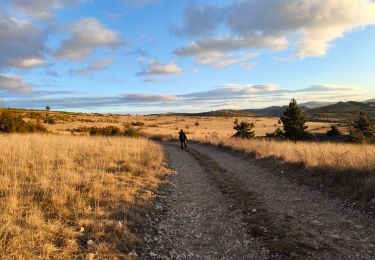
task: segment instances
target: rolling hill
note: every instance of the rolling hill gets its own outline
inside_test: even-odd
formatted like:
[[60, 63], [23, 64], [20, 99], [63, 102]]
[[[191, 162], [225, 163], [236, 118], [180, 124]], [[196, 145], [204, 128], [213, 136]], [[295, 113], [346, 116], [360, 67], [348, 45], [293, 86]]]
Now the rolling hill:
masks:
[[[336, 103], [316, 102], [301, 103], [300, 107], [306, 114], [309, 120], [314, 121], [323, 121], [346, 122], [355, 120], [358, 116], [359, 112], [367, 112], [371, 120], [375, 120], [375, 102], [369, 100], [365, 102], [357, 102], [353, 101]], [[257, 109], [245, 109], [241, 110], [229, 109], [197, 113], [169, 113], [166, 115], [185, 116], [206, 116], [229, 117], [261, 116], [270, 117], [280, 117], [288, 106], [272, 106], [267, 108]]]
[[363, 112], [367, 112], [371, 119], [375, 119], [375, 103], [367, 103], [350, 101], [348, 102], [341, 102], [323, 107], [308, 110], [307, 113], [309, 117], [314, 119], [337, 120], [344, 121], [353, 120], [358, 117], [358, 113], [362, 111]]

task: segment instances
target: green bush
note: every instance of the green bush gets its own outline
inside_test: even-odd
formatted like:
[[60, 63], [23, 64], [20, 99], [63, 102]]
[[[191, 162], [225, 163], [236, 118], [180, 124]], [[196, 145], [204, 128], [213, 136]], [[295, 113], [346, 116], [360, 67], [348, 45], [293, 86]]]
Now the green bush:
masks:
[[338, 129], [336, 125], [333, 125], [329, 131], [327, 131], [327, 135], [330, 136], [337, 136], [342, 135], [342, 134], [339, 129]]
[[266, 137], [268, 137], [272, 138], [273, 137], [282, 138], [284, 137], [284, 133], [279, 127], [272, 133], [266, 133]]
[[255, 127], [254, 123], [250, 123], [245, 121], [243, 121], [240, 123], [238, 123], [238, 119], [237, 118], [234, 122], [234, 130], [236, 130], [236, 133], [232, 136], [237, 137], [239, 137], [245, 139], [250, 139], [255, 137], [255, 133], [251, 130]]
[[38, 122], [34, 123], [35, 122], [28, 122], [24, 121], [22, 117], [14, 114], [8, 111], [4, 111], [0, 113], [0, 132], [7, 133], [22, 133], [43, 132], [47, 132], [47, 130], [43, 125]]
[[350, 126], [350, 136], [353, 141], [375, 142], [375, 124], [369, 118], [367, 113], [365, 112], [360, 112], [358, 118], [352, 126]]

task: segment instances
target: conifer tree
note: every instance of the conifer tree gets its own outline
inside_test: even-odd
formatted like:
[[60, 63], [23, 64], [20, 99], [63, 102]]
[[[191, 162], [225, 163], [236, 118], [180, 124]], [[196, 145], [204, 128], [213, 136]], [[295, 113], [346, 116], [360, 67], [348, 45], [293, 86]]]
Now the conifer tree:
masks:
[[333, 125], [329, 131], [327, 131], [327, 135], [332, 136], [338, 136], [342, 134], [339, 129], [338, 129], [336, 125]]
[[289, 104], [287, 108], [284, 112], [280, 119], [281, 120], [283, 124], [284, 134], [286, 138], [294, 140], [304, 139], [307, 135], [306, 128], [307, 130], [306, 122], [306, 118], [303, 111], [299, 108], [296, 100], [292, 99]]
[[358, 120], [356, 120], [353, 126], [353, 128], [351, 128], [350, 134], [353, 140], [365, 140], [374, 141], [375, 139], [375, 124], [369, 120], [368, 115], [366, 112], [361, 112], [360, 111]]
[[250, 122], [243, 121], [240, 123], [239, 124], [238, 119], [236, 119], [234, 123], [234, 130], [238, 131], [234, 134], [234, 137], [240, 137], [244, 139], [250, 139], [255, 137], [255, 133], [251, 130], [256, 126], [252, 123], [248, 123]]

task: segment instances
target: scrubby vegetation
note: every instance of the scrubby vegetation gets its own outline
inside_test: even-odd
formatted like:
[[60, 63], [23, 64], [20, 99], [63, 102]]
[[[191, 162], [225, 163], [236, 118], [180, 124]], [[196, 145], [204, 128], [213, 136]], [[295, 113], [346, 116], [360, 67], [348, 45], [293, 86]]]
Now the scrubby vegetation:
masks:
[[47, 115], [44, 119], [44, 121], [43, 122], [47, 124], [56, 124], [56, 120], [51, 116]]
[[238, 121], [238, 119], [237, 118], [234, 122], [234, 127], [233, 127], [236, 132], [233, 136], [234, 137], [239, 137], [243, 139], [248, 139], [253, 138], [255, 137], [255, 133], [253, 130], [254, 126], [255, 127], [254, 123], [250, 123], [246, 121], [242, 121], [240, 124]]
[[123, 135], [123, 131], [119, 128], [114, 126], [109, 126], [105, 127], [101, 127], [103, 128], [98, 127], [94, 127], [90, 128], [89, 133], [90, 135], [95, 136], [97, 135], [102, 136], [121, 136]]
[[140, 135], [139, 131], [129, 125], [125, 125], [124, 127], [125, 129], [123, 130], [118, 127], [114, 126], [109, 126], [100, 128], [96, 127], [91, 127], [89, 130], [89, 134], [93, 136], [120, 136], [135, 137], [139, 137]]
[[124, 136], [133, 137], [140, 137], [141, 135], [138, 130], [132, 127], [128, 126], [129, 127], [125, 127], [125, 129], [123, 133]]
[[338, 129], [336, 125], [333, 125], [329, 131], [327, 131], [327, 135], [330, 136], [338, 136], [342, 135], [341, 131]]
[[43, 125], [38, 122], [26, 121], [20, 116], [8, 111], [0, 111], [0, 132], [7, 133], [22, 133], [43, 132], [47, 132], [47, 130]]
[[159, 173], [163, 168], [163, 154], [161, 148], [153, 142], [142, 139], [123, 138], [86, 137], [43, 135], [12, 135], [0, 136], [0, 207], [0, 259], [95, 259], [122, 259], [140, 243], [136, 230], [142, 225], [143, 219], [151, 206], [151, 202], [160, 182]]
[[140, 127], [146, 125], [142, 122], [138, 121], [134, 122], [131, 123], [132, 126], [136, 126]]
[[368, 142], [370, 143], [375, 142], [375, 124], [369, 120], [368, 115], [366, 112], [360, 112], [358, 118], [351, 127], [350, 130], [350, 136], [353, 141], [357, 141]]

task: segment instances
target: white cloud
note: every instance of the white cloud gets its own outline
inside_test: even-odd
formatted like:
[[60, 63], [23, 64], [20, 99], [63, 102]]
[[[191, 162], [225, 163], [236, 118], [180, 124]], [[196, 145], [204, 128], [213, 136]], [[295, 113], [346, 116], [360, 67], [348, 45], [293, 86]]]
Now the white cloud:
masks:
[[250, 48], [254, 49], [267, 48], [277, 51], [283, 50], [288, 47], [288, 42], [285, 38], [267, 37], [258, 36], [254, 36], [238, 37], [222, 36], [218, 36], [212, 37], [205, 39], [196, 41], [187, 46], [177, 49], [174, 53], [179, 56], [197, 56], [204, 55], [208, 53], [219, 52], [230, 52]]
[[[176, 31], [178, 35], [193, 36], [203, 36], [209, 34], [218, 34], [218, 27], [225, 26], [231, 36], [220, 36], [204, 38], [176, 51], [177, 56], [194, 56], [209, 51], [229, 52], [242, 49], [267, 48], [274, 50], [286, 49], [288, 41], [296, 47], [296, 55], [301, 58], [312, 56], [321, 56], [326, 54], [334, 40], [353, 30], [375, 24], [375, 2], [366, 0], [242, 0], [233, 2], [228, 5], [220, 8], [213, 5], [200, 8], [189, 7], [185, 13], [185, 24]], [[270, 46], [269, 38], [279, 40], [278, 44]], [[205, 25], [201, 28], [196, 21], [200, 21]]]
[[183, 73], [183, 69], [179, 67], [176, 63], [172, 62], [173, 63], [161, 63], [154, 60], [150, 60], [147, 64], [145, 69], [135, 74], [138, 76], [143, 77], [144, 77], [146, 81], [156, 81], [158, 76], [164, 76], [179, 75]]
[[76, 60], [80, 60], [84, 59], [97, 49], [103, 47], [110, 47], [112, 48], [117, 47], [122, 44], [120, 39], [118, 33], [104, 27], [99, 21], [94, 18], [85, 18], [71, 24], [72, 32], [71, 36], [67, 40], [63, 41], [59, 49], [54, 54], [57, 58], [64, 59]]
[[356, 91], [360, 91], [360, 88], [356, 86], [352, 85], [348, 85], [330, 84], [324, 84], [320, 85], [316, 85], [310, 86], [307, 88], [299, 90], [301, 92], [331, 92], [350, 91], [354, 92]]
[[61, 8], [62, 7], [66, 4], [70, 4], [76, 1], [74, 0], [13, 0], [12, 2], [12, 6], [18, 10], [38, 19], [49, 19], [53, 17], [52, 11], [55, 9]]
[[26, 92], [30, 92], [33, 88], [34, 87], [30, 84], [25, 82], [21, 77], [9, 75], [1, 75], [0, 73], [0, 92], [4, 91], [9, 92], [21, 92], [19, 93]]
[[29, 68], [44, 64], [44, 53], [46, 49], [44, 41], [46, 37], [46, 33], [29, 22], [25, 20], [14, 19], [4, 14], [0, 13], [0, 68], [5, 68], [9, 67], [18, 68]]
[[98, 60], [85, 67], [79, 69], [73, 70], [70, 71], [71, 74], [76, 75], [91, 75], [93, 72], [107, 68], [109, 65], [113, 64], [113, 60], [111, 59], [100, 59], [102, 60]]
[[220, 68], [246, 61], [257, 56], [257, 54], [250, 53], [242, 55], [238, 55], [230, 54], [224, 55], [218, 52], [213, 52], [202, 55], [201, 55], [197, 57], [197, 63], [201, 65], [204, 65], [209, 66], [215, 68]]
[[160, 94], [149, 94], [141, 93], [138, 93], [134, 94], [127, 94], [121, 99], [128, 102], [151, 102], [151, 103], [155, 102], [174, 101], [179, 100], [179, 97], [175, 96], [176, 95]]

